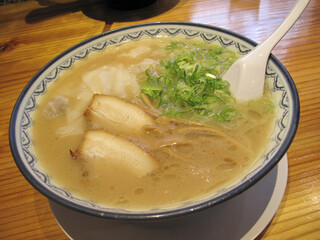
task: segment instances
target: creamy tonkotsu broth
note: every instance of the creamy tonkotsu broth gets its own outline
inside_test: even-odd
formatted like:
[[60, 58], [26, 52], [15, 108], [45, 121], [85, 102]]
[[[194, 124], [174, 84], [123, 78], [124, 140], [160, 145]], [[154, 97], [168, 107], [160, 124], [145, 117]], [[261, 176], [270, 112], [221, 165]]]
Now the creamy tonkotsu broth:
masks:
[[[215, 45], [188, 40], [165, 38], [157, 38], [130, 42], [108, 47], [103, 51], [92, 54], [86, 59], [75, 63], [71, 68], [63, 72], [57, 81], [52, 83], [38, 105], [33, 117], [32, 139], [38, 160], [51, 178], [58, 185], [75, 195], [96, 203], [108, 206], [130, 209], [147, 209], [168, 206], [199, 198], [208, 194], [212, 194], [243, 176], [256, 163], [255, 159], [263, 153], [265, 144], [270, 136], [274, 122], [274, 112], [270, 92], [266, 89], [264, 98], [250, 102], [238, 103], [230, 96], [225, 83], [214, 83], [216, 97], [205, 92], [200, 98], [190, 95], [190, 89], [200, 92], [203, 79], [214, 80], [220, 77], [223, 72], [239, 56], [229, 51]], [[172, 83], [169, 77], [160, 77], [169, 72], [174, 72], [177, 66], [184, 69], [179, 76], [195, 83], [176, 83]], [[189, 58], [191, 54], [198, 59], [206, 58], [211, 53], [209, 62], [194, 63]], [[171, 91], [160, 90], [163, 85], [170, 86]], [[195, 76], [204, 73], [198, 82]], [[204, 69], [195, 65], [207, 65]]]

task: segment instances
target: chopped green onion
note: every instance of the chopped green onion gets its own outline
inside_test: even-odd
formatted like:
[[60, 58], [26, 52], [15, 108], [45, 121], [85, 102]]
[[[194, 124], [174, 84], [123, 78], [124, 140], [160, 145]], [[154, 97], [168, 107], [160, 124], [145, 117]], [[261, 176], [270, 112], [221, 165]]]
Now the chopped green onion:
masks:
[[232, 97], [229, 89], [230, 85], [228, 81], [222, 80], [220, 74], [226, 70], [225, 66], [229, 66], [237, 59], [235, 54], [220, 47], [197, 43], [189, 44], [175, 41], [165, 47], [165, 49], [169, 54], [168, 59], [162, 60], [154, 73], [150, 74], [150, 70], [145, 71], [146, 76], [145, 83], [141, 88], [141, 92], [147, 95], [162, 111], [163, 115], [174, 116], [193, 113], [191, 114], [202, 117], [214, 117], [220, 121], [229, 122], [237, 117], [236, 100]]

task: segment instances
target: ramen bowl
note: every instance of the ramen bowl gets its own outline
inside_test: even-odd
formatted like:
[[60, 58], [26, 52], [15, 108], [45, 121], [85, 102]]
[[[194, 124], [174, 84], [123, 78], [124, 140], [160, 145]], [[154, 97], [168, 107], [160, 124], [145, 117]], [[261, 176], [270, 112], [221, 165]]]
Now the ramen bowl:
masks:
[[214, 43], [235, 51], [240, 55], [244, 55], [251, 51], [256, 45], [254, 41], [231, 31], [216, 27], [194, 23], [178, 22], [155, 22], [124, 27], [97, 35], [74, 46], [57, 56], [41, 69], [30, 81], [20, 95], [13, 110], [10, 125], [10, 145], [13, 157], [22, 174], [38, 191], [54, 202], [72, 210], [95, 217], [105, 218], [112, 221], [128, 221], [132, 222], [139, 221], [161, 221], [197, 213], [202, 214], [207, 210], [232, 198], [249, 189], [275, 167], [280, 160], [285, 154], [293, 139], [297, 129], [299, 117], [299, 98], [293, 80], [285, 68], [275, 56], [271, 55], [268, 64], [266, 74], [266, 85], [270, 90], [276, 103], [276, 119], [272, 135], [265, 148], [265, 152], [253, 169], [230, 185], [209, 196], [167, 208], [158, 208], [143, 210], [130, 210], [110, 207], [98, 204], [76, 196], [66, 189], [60, 187], [41, 165], [37, 155], [33, 148], [33, 141], [31, 131], [33, 123], [33, 114], [36, 109], [41, 98], [60, 75], [92, 54], [102, 51], [111, 46], [130, 41], [136, 41], [142, 38], [148, 38], [152, 39], [162, 36], [169, 38], [173, 38], [177, 36], [188, 39], [198, 39], [205, 42]]

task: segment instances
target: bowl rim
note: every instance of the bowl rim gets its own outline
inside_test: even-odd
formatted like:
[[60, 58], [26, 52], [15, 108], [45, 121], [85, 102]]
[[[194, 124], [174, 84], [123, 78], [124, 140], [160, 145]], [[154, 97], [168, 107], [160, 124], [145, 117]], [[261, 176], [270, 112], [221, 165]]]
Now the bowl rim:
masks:
[[143, 27], [171, 25], [176, 26], [184, 26], [199, 27], [205, 30], [211, 30], [220, 32], [231, 36], [241, 40], [253, 46], [257, 46], [256, 42], [242, 35], [227, 29], [200, 23], [175, 21], [162, 21], [158, 22], [152, 22], [136, 24], [131, 25], [111, 30], [91, 37], [74, 45], [61, 53], [52, 59], [46, 64], [31, 78], [22, 91], [17, 99], [12, 112], [9, 125], [9, 142], [12, 156], [18, 168], [22, 174], [31, 185], [42, 194], [48, 198], [60, 204], [72, 209], [92, 216], [96, 216], [104, 218], [126, 220], [154, 220], [171, 218], [198, 212], [214, 206], [226, 201], [240, 194], [263, 178], [282, 158], [286, 153], [296, 133], [299, 124], [300, 110], [299, 96], [293, 80], [286, 68], [282, 64], [272, 53], [269, 58], [282, 73], [287, 80], [288, 90], [292, 96], [292, 114], [293, 118], [290, 126], [288, 126], [289, 131], [282, 143], [282, 148], [277, 151], [267, 164], [252, 176], [232, 190], [214, 198], [203, 201], [189, 206], [170, 209], [166, 209], [153, 213], [149, 212], [145, 213], [117, 213], [98, 210], [86, 207], [65, 199], [48, 190], [41, 184], [30, 174], [18, 152], [17, 143], [15, 136], [15, 128], [17, 119], [17, 115], [22, 101], [25, 97], [25, 95], [41, 74], [53, 64], [65, 55], [82, 46], [97, 39], [119, 32], [127, 30], [132, 30]]

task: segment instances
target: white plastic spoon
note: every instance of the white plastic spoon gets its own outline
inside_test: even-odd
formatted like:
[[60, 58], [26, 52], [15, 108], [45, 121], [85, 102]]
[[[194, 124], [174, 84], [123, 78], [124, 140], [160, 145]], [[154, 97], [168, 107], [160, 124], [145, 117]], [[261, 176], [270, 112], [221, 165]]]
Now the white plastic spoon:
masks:
[[271, 52], [274, 47], [291, 28], [307, 6], [310, 0], [297, 0], [295, 5], [287, 16], [275, 31], [263, 42], [256, 47], [248, 54], [234, 62], [230, 68], [226, 72], [221, 78], [230, 82], [230, 87], [231, 91], [235, 97], [240, 100], [248, 100], [256, 98], [262, 96], [263, 94], [265, 78], [266, 66]]

